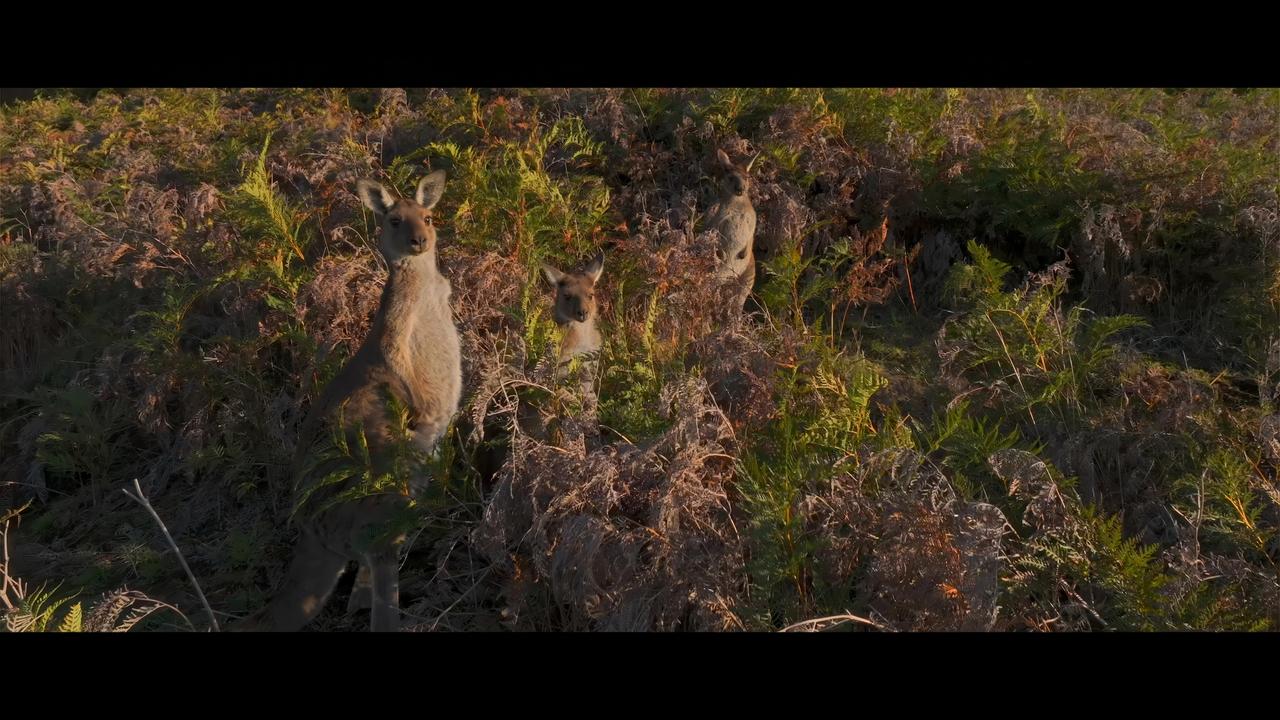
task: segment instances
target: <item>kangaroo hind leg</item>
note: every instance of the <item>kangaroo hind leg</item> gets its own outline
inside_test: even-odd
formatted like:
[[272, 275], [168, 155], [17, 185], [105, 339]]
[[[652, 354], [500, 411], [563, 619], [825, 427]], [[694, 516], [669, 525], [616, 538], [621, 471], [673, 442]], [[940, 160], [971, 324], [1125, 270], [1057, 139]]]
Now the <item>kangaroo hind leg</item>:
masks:
[[397, 632], [400, 628], [399, 589], [398, 577], [399, 567], [395, 552], [367, 558], [366, 562], [370, 565], [372, 584], [371, 629], [375, 632]]
[[325, 548], [315, 536], [304, 533], [298, 544], [284, 583], [279, 591], [267, 607], [237, 625], [236, 630], [298, 631], [320, 612], [347, 566], [346, 558]]
[[372, 605], [372, 573], [367, 562], [361, 561], [348, 603], [348, 613], [360, 610], [370, 609]]

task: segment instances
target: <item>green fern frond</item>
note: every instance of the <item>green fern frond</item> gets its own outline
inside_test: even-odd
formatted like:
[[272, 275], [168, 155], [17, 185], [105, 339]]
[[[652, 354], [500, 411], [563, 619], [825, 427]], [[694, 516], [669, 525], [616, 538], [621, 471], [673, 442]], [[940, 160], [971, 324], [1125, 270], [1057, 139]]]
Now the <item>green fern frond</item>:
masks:
[[58, 628], [58, 632], [81, 632], [83, 619], [82, 614], [82, 603], [77, 603], [70, 608]]

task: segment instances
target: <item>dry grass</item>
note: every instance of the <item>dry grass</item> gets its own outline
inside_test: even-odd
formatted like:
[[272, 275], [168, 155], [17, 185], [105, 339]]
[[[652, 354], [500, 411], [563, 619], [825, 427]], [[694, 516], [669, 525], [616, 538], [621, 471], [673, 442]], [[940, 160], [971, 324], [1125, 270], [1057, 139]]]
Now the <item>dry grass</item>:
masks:
[[[83, 628], [134, 626], [147, 612], [201, 602], [147, 515], [115, 492], [136, 477], [203, 586], [211, 614], [252, 611], [282, 574], [290, 542], [287, 465], [306, 406], [366, 334], [386, 274], [353, 181], [371, 175], [404, 192], [428, 169], [445, 168], [451, 180], [439, 208], [443, 266], [463, 341], [465, 404], [403, 565], [406, 616], [416, 630], [938, 630], [1276, 627], [1280, 513], [1280, 230], [1277, 197], [1275, 91], [636, 90], [380, 90], [149, 90], [38, 100], [0, 110], [0, 507], [24, 506], [23, 556], [46, 559], [26, 577], [111, 594], [83, 617]], [[706, 281], [716, 260], [704, 227], [715, 149], [759, 159], [752, 171], [759, 281], [746, 318], [722, 310], [728, 289]], [[597, 292], [605, 343], [594, 393], [554, 379], [551, 291], [536, 274], [542, 260], [574, 265], [603, 249], [607, 267]], [[1009, 267], [1003, 279], [957, 297], [948, 282], [974, 266], [971, 240]], [[1092, 343], [1093, 324], [1121, 311], [1147, 323]], [[356, 630], [365, 621], [330, 608], [316, 626]], [[22, 604], [10, 577], [6, 561], [5, 611]], [[142, 585], [167, 605], [119, 589]]]

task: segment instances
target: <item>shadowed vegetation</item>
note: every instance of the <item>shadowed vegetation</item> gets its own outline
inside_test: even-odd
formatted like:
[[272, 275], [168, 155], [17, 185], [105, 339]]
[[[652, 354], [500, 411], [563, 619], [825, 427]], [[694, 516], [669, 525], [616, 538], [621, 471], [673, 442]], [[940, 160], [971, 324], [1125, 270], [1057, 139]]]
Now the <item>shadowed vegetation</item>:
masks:
[[[430, 169], [450, 175], [435, 218], [463, 347], [463, 411], [428, 465], [432, 484], [394, 529], [409, 534], [400, 579], [406, 626], [420, 630], [764, 630], [800, 627], [867, 630], [1277, 630], [1280, 608], [1280, 90], [435, 90], [53, 90], [0, 108], [0, 506], [7, 530], [0, 603], [8, 631], [204, 628], [197, 596], [151, 517], [122, 493], [137, 477], [217, 612], [235, 618], [260, 608], [283, 575], [295, 535], [289, 464], [306, 409], [364, 339], [386, 276], [372, 215], [361, 206], [354, 183], [369, 176], [406, 197]], [[590, 413], [575, 382], [554, 372], [561, 338], [541, 265], [580, 269], [602, 250], [606, 269], [595, 289], [602, 343]], [[745, 318], [728, 313], [707, 214], [716, 197], [717, 149], [750, 169], [757, 271]], [[365, 630], [368, 615], [343, 612], [349, 579], [313, 628]], [[336, 441], [330, 451], [364, 468], [360, 447]], [[369, 492], [395, 479], [369, 476]]]

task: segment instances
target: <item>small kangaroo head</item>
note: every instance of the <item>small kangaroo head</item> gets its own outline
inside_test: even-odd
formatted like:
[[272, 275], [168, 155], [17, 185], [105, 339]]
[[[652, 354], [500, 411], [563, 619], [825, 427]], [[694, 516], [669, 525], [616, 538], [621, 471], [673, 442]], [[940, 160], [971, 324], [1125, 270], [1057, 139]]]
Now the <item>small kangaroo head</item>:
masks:
[[722, 150], [717, 150], [717, 156], [718, 162], [724, 174], [721, 184], [723, 194], [727, 197], [747, 196], [751, 185], [749, 174], [751, 168], [759, 155], [754, 158], [744, 167], [740, 167], [734, 164], [726, 153]]
[[594, 294], [594, 288], [603, 271], [603, 253], [600, 253], [581, 273], [565, 273], [545, 263], [542, 267], [545, 277], [557, 289], [554, 304], [554, 318], [559, 325], [575, 322], [587, 322], [595, 316], [597, 305]]
[[444, 170], [438, 170], [423, 178], [418, 185], [415, 198], [411, 200], [397, 197], [376, 181], [362, 178], [357, 184], [358, 194], [365, 205], [379, 218], [382, 230], [381, 249], [388, 261], [414, 256], [434, 250], [436, 243], [436, 234], [432, 221], [432, 210], [442, 195], [445, 182]]

